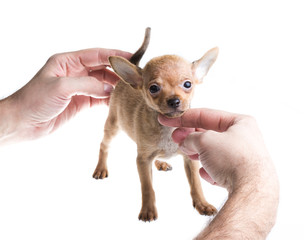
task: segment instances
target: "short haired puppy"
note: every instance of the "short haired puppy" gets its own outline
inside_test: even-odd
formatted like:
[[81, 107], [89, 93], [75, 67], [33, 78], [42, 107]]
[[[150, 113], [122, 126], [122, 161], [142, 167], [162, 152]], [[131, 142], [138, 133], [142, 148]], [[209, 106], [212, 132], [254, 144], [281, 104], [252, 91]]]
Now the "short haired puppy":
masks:
[[[136, 161], [141, 184], [142, 196], [142, 207], [138, 218], [143, 221], [149, 221], [156, 220], [158, 216], [157, 210], [155, 204], [155, 193], [152, 186], [152, 162], [158, 158], [168, 158], [178, 153], [183, 154], [178, 151], [178, 145], [172, 141], [171, 136], [173, 128], [163, 126], [158, 123], [158, 115], [162, 114], [168, 117], [179, 117], [189, 109], [195, 86], [201, 83], [203, 78], [217, 58], [218, 52], [218, 48], [214, 48], [210, 50], [200, 59], [191, 63], [178, 56], [172, 55], [167, 55], [154, 58], [148, 62], [143, 69], [137, 66], [148, 45], [150, 37], [150, 28], [147, 28], [144, 42], [138, 51], [134, 54], [130, 60], [121, 57], [115, 56], [108, 58], [111, 66], [117, 75], [121, 78], [111, 96], [110, 103], [109, 114], [104, 127], [104, 136], [100, 146], [99, 160], [93, 175], [94, 179], [102, 179], [108, 177], [107, 161], [108, 149], [111, 140], [120, 128], [124, 130], [137, 144], [137, 149], [138, 153]], [[191, 160], [184, 154], [184, 164], [185, 170], [189, 183], [194, 206], [200, 214], [209, 215], [215, 214], [217, 210], [205, 200], [201, 186], [199, 174], [199, 162]], [[171, 166], [167, 163], [156, 160], [155, 163], [158, 169], [166, 171], [171, 170]]]

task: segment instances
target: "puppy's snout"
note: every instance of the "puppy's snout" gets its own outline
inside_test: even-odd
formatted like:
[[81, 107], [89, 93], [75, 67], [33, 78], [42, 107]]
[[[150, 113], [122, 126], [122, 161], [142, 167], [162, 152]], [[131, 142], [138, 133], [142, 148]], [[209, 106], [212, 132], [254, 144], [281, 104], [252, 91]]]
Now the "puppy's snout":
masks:
[[181, 103], [179, 98], [171, 98], [173, 99], [169, 99], [167, 102], [168, 106], [172, 108], [178, 108], [180, 106], [180, 102]]

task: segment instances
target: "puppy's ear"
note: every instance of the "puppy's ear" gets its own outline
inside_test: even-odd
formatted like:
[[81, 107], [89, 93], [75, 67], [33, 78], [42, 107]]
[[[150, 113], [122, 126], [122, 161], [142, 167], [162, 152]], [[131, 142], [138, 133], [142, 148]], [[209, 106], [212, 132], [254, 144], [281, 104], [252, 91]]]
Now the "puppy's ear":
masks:
[[210, 68], [216, 60], [218, 55], [219, 49], [216, 47], [207, 52], [202, 58], [192, 63], [192, 70], [195, 76], [198, 80], [198, 83], [201, 83], [204, 77], [208, 72]]
[[137, 89], [141, 88], [143, 83], [141, 71], [141, 68], [131, 63], [126, 59], [118, 56], [111, 56], [110, 58], [109, 56], [109, 61], [115, 73], [124, 81], [129, 84], [134, 88]]

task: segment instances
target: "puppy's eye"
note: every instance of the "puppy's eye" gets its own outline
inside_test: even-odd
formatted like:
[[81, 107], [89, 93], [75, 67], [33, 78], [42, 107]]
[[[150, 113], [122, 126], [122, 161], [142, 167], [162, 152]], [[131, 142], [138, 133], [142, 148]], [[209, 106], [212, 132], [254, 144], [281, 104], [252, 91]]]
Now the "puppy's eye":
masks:
[[160, 87], [158, 85], [154, 84], [150, 86], [149, 89], [150, 93], [153, 94], [154, 94], [160, 91]]
[[190, 81], [186, 81], [183, 83], [183, 87], [187, 89], [190, 89], [192, 87], [192, 83]]

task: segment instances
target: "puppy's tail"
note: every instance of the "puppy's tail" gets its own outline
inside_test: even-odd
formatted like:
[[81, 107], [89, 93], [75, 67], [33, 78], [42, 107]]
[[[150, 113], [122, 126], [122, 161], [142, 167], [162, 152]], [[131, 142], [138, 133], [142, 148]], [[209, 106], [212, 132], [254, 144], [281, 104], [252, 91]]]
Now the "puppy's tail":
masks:
[[150, 39], [150, 35], [151, 29], [149, 26], [148, 28], [146, 28], [144, 41], [143, 42], [141, 46], [133, 55], [130, 60], [130, 62], [137, 66], [138, 66], [139, 63], [147, 48], [149, 44]]

